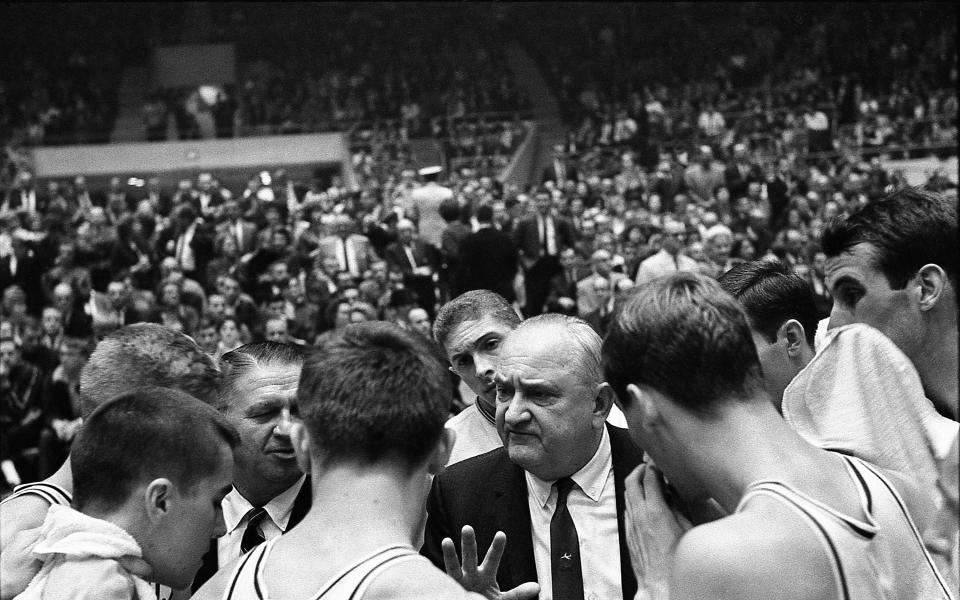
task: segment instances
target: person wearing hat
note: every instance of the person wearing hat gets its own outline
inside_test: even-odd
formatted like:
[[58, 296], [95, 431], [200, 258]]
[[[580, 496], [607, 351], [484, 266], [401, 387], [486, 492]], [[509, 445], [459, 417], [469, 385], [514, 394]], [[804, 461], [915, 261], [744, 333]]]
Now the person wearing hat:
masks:
[[441, 244], [442, 234], [447, 224], [440, 215], [439, 210], [440, 205], [444, 200], [453, 198], [452, 190], [439, 184], [438, 179], [442, 171], [442, 166], [431, 166], [420, 169], [419, 174], [425, 182], [423, 186], [415, 189], [411, 192], [411, 202], [418, 216], [419, 237], [425, 242], [439, 248]]
[[674, 221], [668, 221], [664, 227], [661, 250], [641, 263], [639, 267], [635, 283], [638, 285], [662, 275], [680, 271], [698, 271], [698, 263], [680, 252], [684, 245], [685, 229], [682, 223]]

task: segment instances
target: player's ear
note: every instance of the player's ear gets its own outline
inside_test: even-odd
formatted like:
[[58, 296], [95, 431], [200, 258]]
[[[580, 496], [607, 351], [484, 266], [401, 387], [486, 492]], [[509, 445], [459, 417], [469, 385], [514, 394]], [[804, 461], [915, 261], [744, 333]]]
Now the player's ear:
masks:
[[456, 438], [456, 434], [454, 430], [448, 428], [444, 428], [443, 432], [429, 458], [428, 467], [428, 473], [435, 475], [441, 473], [444, 469], [449, 459], [453, 449]]
[[781, 339], [785, 340], [787, 354], [791, 358], [795, 358], [801, 355], [803, 347], [806, 343], [805, 329], [801, 323], [795, 319], [789, 319], [779, 329], [777, 335], [778, 343]]
[[303, 472], [309, 474], [311, 471], [311, 452], [312, 444], [307, 430], [302, 421], [296, 420], [291, 423], [289, 433], [297, 462], [298, 465]]
[[601, 426], [606, 419], [614, 403], [614, 391], [607, 382], [603, 382], [596, 386], [596, 395], [594, 401], [593, 414], [598, 420]]
[[159, 478], [150, 482], [144, 490], [143, 495], [145, 509], [148, 519], [155, 524], [161, 521], [170, 514], [176, 494], [176, 488], [170, 480], [165, 478]]
[[933, 308], [944, 294], [948, 281], [946, 274], [940, 266], [935, 264], [927, 264], [920, 268], [917, 274], [920, 294], [919, 305], [921, 311], [927, 311]]

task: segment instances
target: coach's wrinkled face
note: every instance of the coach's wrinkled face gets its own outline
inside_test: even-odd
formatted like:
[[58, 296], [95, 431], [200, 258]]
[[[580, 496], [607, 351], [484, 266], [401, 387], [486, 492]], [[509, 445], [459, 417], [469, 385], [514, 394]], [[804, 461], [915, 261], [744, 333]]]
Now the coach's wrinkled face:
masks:
[[234, 451], [235, 463], [235, 480], [239, 489], [244, 489], [244, 484], [260, 490], [267, 481], [281, 491], [294, 483], [302, 474], [297, 464], [289, 434], [291, 415], [291, 406], [295, 399], [302, 364], [268, 364], [255, 367], [240, 377], [235, 385], [235, 392], [224, 414], [239, 433], [241, 443]]
[[548, 481], [572, 475], [591, 459], [599, 443], [611, 401], [597, 402], [603, 385], [589, 376], [576, 343], [553, 327], [538, 327], [516, 331], [507, 338], [502, 349], [496, 377], [497, 397], [497, 427], [511, 461], [541, 479]]

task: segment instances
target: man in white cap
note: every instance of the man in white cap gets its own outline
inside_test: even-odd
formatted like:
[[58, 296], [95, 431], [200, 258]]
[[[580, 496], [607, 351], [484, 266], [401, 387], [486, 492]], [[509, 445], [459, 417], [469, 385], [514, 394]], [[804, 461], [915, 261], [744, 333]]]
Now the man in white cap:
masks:
[[413, 190], [411, 194], [411, 202], [418, 216], [419, 237], [425, 242], [439, 248], [441, 244], [441, 236], [447, 224], [441, 217], [439, 213], [439, 205], [445, 200], [453, 197], [452, 190], [439, 184], [437, 180], [443, 169], [439, 166], [430, 166], [420, 169], [419, 174], [425, 182], [423, 186]]
[[696, 261], [680, 253], [684, 245], [685, 231], [683, 224], [675, 221], [665, 223], [662, 241], [661, 250], [641, 263], [636, 278], [636, 284], [640, 284], [665, 274], [680, 271], [696, 271], [698, 267]]

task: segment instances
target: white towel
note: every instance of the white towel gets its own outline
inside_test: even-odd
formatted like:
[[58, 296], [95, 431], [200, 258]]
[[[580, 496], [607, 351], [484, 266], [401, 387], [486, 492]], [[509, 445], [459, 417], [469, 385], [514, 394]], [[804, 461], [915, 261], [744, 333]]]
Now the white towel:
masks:
[[[103, 560], [116, 561], [125, 557], [142, 558], [141, 549], [135, 539], [123, 529], [109, 522], [85, 515], [69, 507], [58, 505], [51, 505], [41, 529], [40, 537], [32, 552], [44, 565], [25, 590], [15, 600], [37, 600], [54, 595], [44, 590], [52, 572], [57, 568], [77, 567], [74, 572], [90, 572], [93, 579], [112, 571], [111, 580], [96, 581], [86, 578], [79, 582], [87, 589], [118, 590], [128, 586], [134, 589], [139, 600], [148, 600], [156, 597], [153, 587], [144, 580], [129, 573], [118, 564], [116, 570], [97, 568]], [[116, 580], [122, 577], [126, 582]]]
[[783, 415], [790, 425], [812, 443], [821, 447], [846, 452], [884, 468], [912, 475], [923, 488], [933, 488], [938, 478], [937, 459], [945, 456], [958, 433], [960, 424], [939, 415], [924, 394], [920, 378], [911, 361], [894, 343], [876, 329], [864, 324], [852, 324], [828, 331], [815, 357], [794, 379], [784, 392]]

